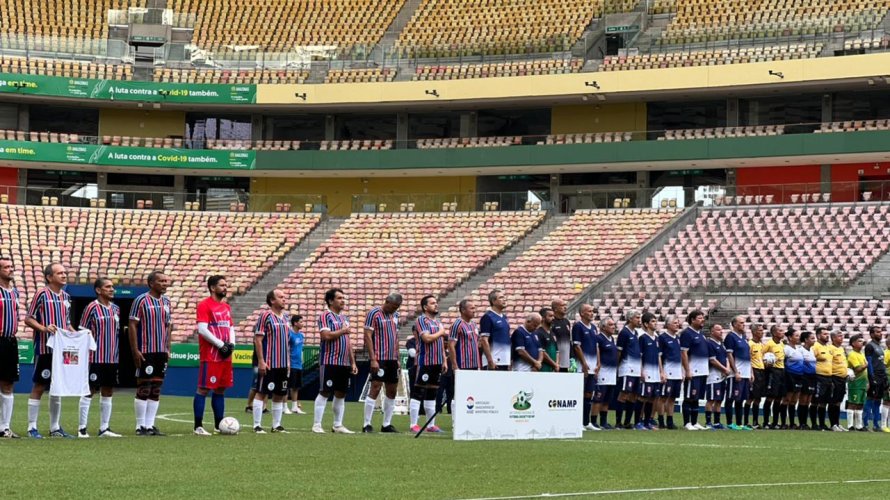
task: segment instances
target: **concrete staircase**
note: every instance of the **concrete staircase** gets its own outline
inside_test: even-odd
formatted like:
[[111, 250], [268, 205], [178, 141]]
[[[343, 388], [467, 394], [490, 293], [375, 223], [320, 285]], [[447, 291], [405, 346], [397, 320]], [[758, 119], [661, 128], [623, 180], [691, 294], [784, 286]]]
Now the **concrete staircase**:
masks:
[[844, 291], [844, 296], [854, 296], [858, 297], [869, 296], [877, 298], [881, 298], [890, 297], [890, 252], [883, 255], [873, 264], [871, 268], [861, 275], [848, 289]]
[[234, 298], [231, 302], [232, 310], [232, 318], [236, 325], [245, 319], [265, 302], [265, 298], [268, 291], [276, 287], [313, 252], [333, 234], [346, 219], [342, 218], [326, 218], [274, 267], [269, 271], [245, 294]]
[[421, 0], [407, 0], [398, 13], [391, 24], [387, 28], [382, 38], [374, 48], [371, 54], [371, 59], [375, 61], [383, 61], [385, 47], [392, 47], [398, 39], [400, 34], [410, 20], [421, 3]]
[[[455, 304], [472, 291], [478, 288], [494, 275], [539, 241], [558, 227], [570, 217], [567, 215], [550, 215], [543, 222], [510, 248], [495, 258], [484, 268], [449, 292], [439, 298], [440, 313]], [[400, 327], [400, 337], [402, 341], [410, 335], [413, 319]], [[403, 306], [402, 315], [407, 318], [407, 311], [413, 311], [414, 304], [409, 309]]]

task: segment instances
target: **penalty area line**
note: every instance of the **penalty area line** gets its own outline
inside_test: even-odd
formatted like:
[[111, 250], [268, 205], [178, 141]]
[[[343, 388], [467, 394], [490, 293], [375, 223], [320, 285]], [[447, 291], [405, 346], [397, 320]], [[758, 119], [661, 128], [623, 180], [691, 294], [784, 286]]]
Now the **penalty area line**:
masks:
[[709, 485], [664, 487], [654, 488], [645, 488], [618, 490], [603, 490], [580, 492], [556, 493], [544, 493], [532, 495], [528, 495], [493, 497], [481, 497], [464, 500], [511, 500], [545, 498], [612, 495], [652, 493], [682, 491], [693, 491], [761, 487], [774, 487], [807, 486], [876, 483], [889, 483], [890, 479], [859, 479], [855, 480], [816, 481], [808, 482], [788, 482], [766, 483]]

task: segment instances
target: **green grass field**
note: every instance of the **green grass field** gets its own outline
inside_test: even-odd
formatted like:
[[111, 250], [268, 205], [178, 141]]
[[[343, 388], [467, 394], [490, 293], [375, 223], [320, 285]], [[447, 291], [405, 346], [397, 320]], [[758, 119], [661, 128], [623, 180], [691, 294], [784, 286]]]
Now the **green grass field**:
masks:
[[[581, 441], [453, 442], [449, 434], [413, 439], [411, 435], [317, 435], [310, 433], [312, 402], [303, 402], [307, 415], [284, 415], [284, 425], [293, 433], [281, 434], [198, 437], [191, 435], [191, 398], [163, 397], [158, 425], [168, 437], [134, 437], [132, 393], [116, 396], [112, 428], [127, 435], [120, 439], [97, 439], [98, 401], [92, 408], [89, 440], [0, 440], [0, 463], [5, 464], [1, 497], [58, 498], [149, 496], [153, 498], [252, 498], [256, 497], [321, 498], [454, 498], [521, 497], [568, 494], [575, 498], [606, 496], [676, 498], [712, 498], [721, 495], [737, 498], [887, 498], [890, 487], [890, 434], [771, 431], [748, 432], [622, 431], [587, 433]], [[61, 423], [70, 432], [76, 431], [76, 398], [66, 398]], [[25, 434], [26, 397], [18, 396], [12, 425], [19, 434]], [[228, 412], [249, 429], [251, 417], [243, 412], [244, 399], [229, 400]], [[361, 405], [348, 404], [345, 424], [353, 430], [361, 428]], [[45, 399], [40, 418], [41, 431], [47, 431], [48, 413]], [[401, 430], [407, 430], [407, 416], [395, 416], [394, 424]], [[450, 430], [450, 419], [446, 416], [438, 423]], [[325, 418], [326, 430], [331, 424], [330, 406]], [[266, 415], [263, 424], [268, 428], [270, 416]]]

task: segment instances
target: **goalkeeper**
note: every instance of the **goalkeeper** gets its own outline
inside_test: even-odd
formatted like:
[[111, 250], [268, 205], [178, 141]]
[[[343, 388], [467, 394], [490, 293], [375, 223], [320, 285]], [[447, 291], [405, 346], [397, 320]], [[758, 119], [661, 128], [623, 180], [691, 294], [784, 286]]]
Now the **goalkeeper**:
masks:
[[199, 355], [200, 361], [197, 388], [193, 403], [194, 417], [194, 434], [202, 436], [212, 435], [203, 427], [203, 418], [207, 394], [212, 390], [211, 404], [214, 416], [214, 426], [217, 430], [225, 411], [225, 389], [233, 386], [233, 368], [231, 356], [235, 345], [230, 306], [224, 301], [227, 295], [227, 285], [225, 277], [220, 274], [208, 277], [207, 284], [210, 296], [199, 303], [197, 307], [197, 330], [199, 334]]

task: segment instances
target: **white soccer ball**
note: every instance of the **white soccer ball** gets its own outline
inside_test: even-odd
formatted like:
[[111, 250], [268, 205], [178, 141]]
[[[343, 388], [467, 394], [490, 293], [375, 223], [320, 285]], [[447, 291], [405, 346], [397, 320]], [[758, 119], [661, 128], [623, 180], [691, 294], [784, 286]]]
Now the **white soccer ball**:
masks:
[[219, 428], [220, 433], [224, 435], [233, 435], [237, 434], [240, 430], [241, 426], [239, 421], [233, 417], [225, 417], [220, 421]]
[[766, 366], [770, 366], [774, 365], [777, 360], [777, 358], [775, 354], [770, 352], [763, 355], [763, 361]]
[[848, 381], [852, 381], [855, 379], [856, 375], [853, 369], [848, 369], [847, 372], [847, 379]]

